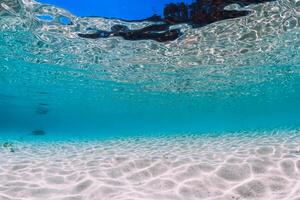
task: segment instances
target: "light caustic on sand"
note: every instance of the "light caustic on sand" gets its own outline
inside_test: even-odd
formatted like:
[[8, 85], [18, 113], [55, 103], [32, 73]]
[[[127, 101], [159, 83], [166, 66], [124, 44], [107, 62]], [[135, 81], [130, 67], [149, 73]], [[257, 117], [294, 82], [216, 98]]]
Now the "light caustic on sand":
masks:
[[32, 142], [14, 143], [15, 152], [11, 152], [6, 148], [2, 147], [0, 151], [0, 199], [19, 199], [84, 200], [150, 200], [154, 199], [173, 200], [209, 199], [218, 200], [269, 199], [279, 199], [300, 200], [300, 135], [298, 131], [283, 131], [281, 132], [257, 133], [245, 133], [219, 136], [215, 137], [209, 136], [197, 136], [193, 135], [170, 137], [143, 138], [102, 141], [85, 141], [36, 143]]

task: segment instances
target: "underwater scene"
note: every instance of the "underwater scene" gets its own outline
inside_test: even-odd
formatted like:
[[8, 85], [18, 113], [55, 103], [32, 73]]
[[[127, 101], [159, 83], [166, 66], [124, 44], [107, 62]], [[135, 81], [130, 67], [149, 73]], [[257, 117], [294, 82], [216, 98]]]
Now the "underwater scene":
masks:
[[[300, 200], [300, 0], [244, 0], [146, 1], [127, 1], [136, 3], [130, 7], [121, 5], [114, 10], [112, 6], [118, 1], [99, 1], [99, 8], [94, 5], [67, 7], [75, 2], [52, 0], [36, 1], [32, 0], [0, 0], [0, 200], [232, 200]], [[143, 5], [148, 9], [141, 10]]]

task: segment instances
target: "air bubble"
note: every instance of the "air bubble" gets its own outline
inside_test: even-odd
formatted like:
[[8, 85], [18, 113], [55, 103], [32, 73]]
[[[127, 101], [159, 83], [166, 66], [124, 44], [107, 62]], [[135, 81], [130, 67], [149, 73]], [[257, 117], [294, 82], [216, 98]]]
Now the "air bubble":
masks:
[[65, 25], [72, 25], [72, 23], [71, 19], [65, 16], [60, 16], [58, 20], [59, 20], [60, 24]]
[[295, 28], [295, 26], [296, 28], [298, 24], [298, 20], [296, 18], [292, 17], [290, 17], [290, 18], [286, 20], [283, 24], [283, 27], [284, 31], [288, 31]]

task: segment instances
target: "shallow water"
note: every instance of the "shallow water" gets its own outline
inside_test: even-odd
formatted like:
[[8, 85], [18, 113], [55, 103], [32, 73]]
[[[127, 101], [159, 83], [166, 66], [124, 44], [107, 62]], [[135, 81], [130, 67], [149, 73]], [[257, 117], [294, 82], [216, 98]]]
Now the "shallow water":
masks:
[[184, 33], [177, 41], [163, 43], [148, 41], [126, 41], [121, 38], [90, 40], [77, 37], [77, 33], [87, 33], [93, 28], [108, 30], [115, 24], [125, 24], [131, 28], [141, 28], [152, 22], [125, 22], [114, 19], [76, 17], [67, 11], [56, 7], [27, 0], [19, 1], [1, 0], [0, 8], [0, 199], [110, 199], [173, 199], [187, 200], [194, 199], [289, 199], [293, 200], [300, 199], [300, 157], [299, 150], [300, 110], [299, 21], [300, 5], [298, 1], [283, 0], [269, 3], [247, 6], [254, 13], [245, 17], [222, 21], [195, 30], [187, 25], [180, 25]]

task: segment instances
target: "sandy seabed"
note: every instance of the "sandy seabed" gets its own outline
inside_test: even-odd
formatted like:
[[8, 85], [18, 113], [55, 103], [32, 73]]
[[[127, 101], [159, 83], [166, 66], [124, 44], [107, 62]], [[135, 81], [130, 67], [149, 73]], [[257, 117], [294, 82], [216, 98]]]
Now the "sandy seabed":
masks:
[[204, 199], [217, 200], [232, 200], [255, 199], [274, 200], [278, 199], [295, 200], [300, 200], [300, 131], [278, 131], [276, 132], [243, 133], [225, 134], [221, 136], [195, 135], [118, 139], [103, 141], [92, 140], [88, 141], [18, 142], [13, 143], [14, 153], [7, 147], [0, 147], [0, 200], [200, 200]]

